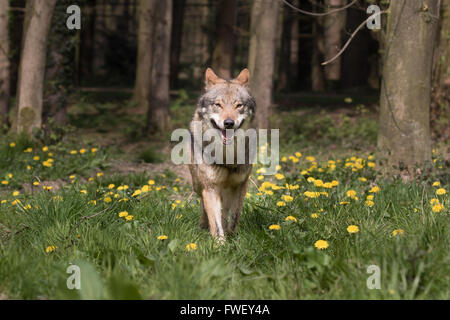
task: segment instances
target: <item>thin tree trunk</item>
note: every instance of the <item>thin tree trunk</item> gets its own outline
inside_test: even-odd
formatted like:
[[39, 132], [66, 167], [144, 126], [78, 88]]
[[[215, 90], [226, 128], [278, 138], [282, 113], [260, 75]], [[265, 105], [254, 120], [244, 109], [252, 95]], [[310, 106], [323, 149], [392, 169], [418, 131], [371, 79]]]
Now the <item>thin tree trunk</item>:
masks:
[[82, 9], [84, 20], [84, 24], [81, 29], [81, 55], [80, 78], [89, 77], [92, 73], [94, 43], [95, 23], [95, 0], [88, 0], [85, 5]]
[[386, 45], [383, 68], [378, 139], [379, 159], [384, 161], [383, 169], [385, 173], [392, 173], [396, 171], [392, 166], [398, 166], [402, 171], [402, 179], [410, 179], [414, 173], [412, 169], [416, 164], [422, 165], [431, 159], [430, 118], [430, 101], [432, 64], [437, 22], [434, 17], [438, 15], [437, 0], [397, 0], [390, 3], [386, 35]]
[[0, 125], [7, 124], [8, 120], [9, 105], [10, 99], [10, 64], [9, 41], [8, 18], [9, 0], [0, 0]]
[[[325, 74], [323, 66], [321, 64], [324, 60], [324, 48], [323, 23], [323, 19], [320, 18], [313, 21], [313, 48], [311, 64], [312, 64], [311, 71], [311, 87], [312, 91], [317, 92], [321, 92], [325, 90]], [[314, 7], [314, 11], [316, 11], [315, 6]]]
[[[342, 33], [345, 26], [346, 16], [346, 11], [345, 10], [325, 16], [324, 23], [324, 57], [326, 61], [337, 55], [341, 47], [342, 37]], [[335, 87], [340, 80], [341, 76], [341, 58], [339, 57], [332, 63], [326, 66], [325, 67], [325, 77], [327, 82], [331, 87]], [[326, 4], [332, 8], [341, 7], [347, 3], [343, 0], [326, 0]]]
[[432, 103], [431, 112], [431, 126], [433, 136], [437, 138], [444, 137], [444, 139], [450, 139], [450, 123], [442, 121], [441, 115], [448, 114], [450, 113], [450, 36], [449, 32], [450, 28], [450, 3], [447, 1], [441, 1], [441, 10], [440, 31], [436, 40], [438, 44], [434, 60], [433, 83]]
[[177, 86], [179, 66], [180, 56], [182, 45], [182, 41], [184, 17], [185, 6], [186, 0], [174, 0], [173, 17], [173, 22], [171, 40], [170, 63], [170, 83], [172, 88]]
[[152, 63], [152, 44], [154, 28], [153, 19], [156, 0], [139, 0], [138, 5], [138, 52], [136, 70], [136, 76], [133, 101], [134, 99], [142, 109], [147, 110], [149, 109], [149, 101], [151, 81]]
[[282, 34], [281, 37], [281, 46], [279, 63], [278, 72], [278, 78], [276, 90], [281, 91], [288, 89], [290, 85], [291, 79], [291, 52], [292, 30], [292, 25], [293, 19], [292, 14], [292, 10], [289, 6], [284, 6], [283, 9]]
[[33, 129], [40, 129], [42, 122], [43, 90], [47, 48], [47, 40], [53, 12], [57, 0], [37, 0], [27, 2], [24, 32], [24, 39], [19, 74], [17, 131], [31, 134]]
[[256, 118], [257, 124], [260, 129], [269, 129], [269, 125], [270, 109], [272, 101], [273, 76], [274, 74], [276, 41], [278, 24], [278, 18], [279, 0], [255, 0], [252, 5], [251, 14], [249, 61], [249, 67], [252, 79], [251, 84], [251, 89], [252, 93], [255, 97], [258, 110]]
[[234, 58], [234, 52], [236, 40], [235, 31], [234, 29], [237, 21], [237, 0], [221, 0], [218, 8], [217, 27], [212, 60], [212, 67], [221, 78], [230, 79], [232, 78]]
[[164, 1], [158, 1], [155, 7], [155, 26], [152, 44], [153, 49], [152, 60], [152, 74], [149, 101], [149, 106], [147, 118], [146, 132], [148, 133], [167, 130], [169, 126], [169, 94], [170, 72], [170, 48], [171, 38], [172, 16], [172, 0], [166, 0]]
[[107, 44], [106, 33], [106, 9], [107, 7], [105, 3], [106, 0], [96, 0], [95, 15], [94, 40], [94, 51], [92, 63], [92, 68], [93, 74], [97, 76], [101, 76], [106, 74], [105, 60], [106, 56], [106, 48]]

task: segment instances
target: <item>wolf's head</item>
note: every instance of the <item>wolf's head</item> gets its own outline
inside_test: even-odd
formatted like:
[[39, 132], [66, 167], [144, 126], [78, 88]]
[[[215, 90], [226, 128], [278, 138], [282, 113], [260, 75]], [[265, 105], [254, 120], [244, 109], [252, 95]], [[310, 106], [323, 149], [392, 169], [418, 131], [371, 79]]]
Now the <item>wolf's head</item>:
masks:
[[196, 112], [196, 117], [202, 121], [207, 128], [212, 128], [220, 130], [224, 144], [230, 141], [234, 135], [234, 131], [240, 128], [245, 129], [250, 123], [253, 118], [256, 104], [254, 99], [250, 94], [248, 90], [250, 76], [248, 69], [243, 69], [235, 79], [229, 80], [222, 79], [215, 74], [212, 69], [208, 68], [205, 73], [206, 92], [200, 98]]

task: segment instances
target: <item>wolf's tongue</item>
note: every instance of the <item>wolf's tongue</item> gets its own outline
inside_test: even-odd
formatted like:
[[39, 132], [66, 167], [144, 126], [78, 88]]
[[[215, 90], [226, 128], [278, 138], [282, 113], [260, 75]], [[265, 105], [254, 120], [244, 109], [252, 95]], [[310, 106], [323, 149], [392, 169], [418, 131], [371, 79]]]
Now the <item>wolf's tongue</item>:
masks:
[[221, 130], [221, 131], [223, 138], [229, 139], [233, 138], [234, 134], [235, 133], [231, 130], [229, 130], [228, 136], [227, 134], [227, 130]]

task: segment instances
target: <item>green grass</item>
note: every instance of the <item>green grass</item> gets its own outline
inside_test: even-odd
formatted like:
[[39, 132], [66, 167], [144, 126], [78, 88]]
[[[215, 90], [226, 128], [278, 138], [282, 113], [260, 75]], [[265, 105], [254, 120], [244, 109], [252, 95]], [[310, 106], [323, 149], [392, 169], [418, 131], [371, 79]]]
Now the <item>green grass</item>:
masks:
[[[283, 163], [281, 171], [286, 176], [281, 181], [270, 179], [280, 187], [287, 183], [300, 186], [297, 190], [275, 190], [272, 194], [257, 195], [258, 190], [252, 189], [246, 202], [238, 234], [228, 239], [225, 245], [217, 246], [206, 231], [198, 227], [199, 207], [196, 197], [190, 197], [191, 187], [182, 184], [172, 175], [130, 175], [106, 174], [89, 181], [79, 178], [55, 192], [36, 188], [32, 194], [23, 192], [15, 198], [10, 191], [4, 190], [0, 212], [0, 292], [10, 298], [36, 299], [87, 298], [200, 299], [397, 299], [449, 299], [449, 208], [448, 194], [437, 196], [429, 180], [410, 183], [376, 181], [381, 190], [374, 195], [374, 207], [364, 206], [376, 172], [367, 166], [355, 172], [345, 166], [344, 158], [331, 173], [323, 163], [324, 172], [312, 171], [310, 175], [324, 181], [339, 180], [339, 186], [328, 189], [315, 186], [299, 173], [310, 166], [304, 155], [298, 164]], [[82, 271], [82, 290], [68, 290], [66, 286], [67, 268], [71, 263], [80, 266]], [[381, 290], [369, 290], [366, 286], [368, 265], [378, 265], [381, 270]], [[431, 211], [430, 198], [439, 198], [446, 208], [437, 214]], [[328, 197], [308, 198], [303, 195], [307, 191], [328, 191]], [[150, 191], [133, 196], [134, 191], [147, 185], [149, 179], [156, 180]], [[281, 207], [276, 205], [284, 194], [291, 194], [294, 200]], [[320, 239], [326, 240], [330, 246], [324, 250], [315, 249], [314, 243]], [[361, 231], [353, 235], [345, 231], [349, 225], [357, 225]], [[357, 192], [358, 200], [349, 199], [345, 194], [350, 188]], [[125, 210], [134, 217], [130, 222], [117, 215]], [[188, 252], [185, 246], [194, 242], [198, 249]], [[405, 234], [393, 236], [394, 229], [403, 229]], [[280, 230], [269, 230], [271, 224], [281, 225]], [[45, 253], [48, 246], [56, 246], [56, 251]], [[118, 185], [129, 185], [127, 190], [117, 190]], [[298, 221], [285, 221], [286, 216], [294, 216]], [[156, 239], [161, 234], [169, 238], [163, 241]], [[363, 182], [357, 178], [366, 176], [369, 181]], [[12, 205], [14, 199], [20, 199], [20, 203]], [[341, 205], [340, 201], [349, 201], [349, 205]], [[27, 146], [17, 143], [15, 148]], [[111, 202], [103, 201], [110, 196]], [[316, 212], [319, 218], [311, 217]], [[448, 190], [448, 184], [441, 186]]]
[[[218, 247], [207, 231], [199, 227], [199, 203], [191, 187], [170, 170], [127, 173], [116, 170], [112, 163], [118, 158], [129, 166], [139, 166], [142, 161], [154, 162], [161, 145], [145, 144], [128, 130], [121, 130], [122, 144], [98, 145], [92, 135], [92, 127], [101, 135], [112, 130], [102, 125], [124, 111], [105, 101], [96, 107], [92, 96], [72, 108], [72, 124], [84, 128], [51, 143], [32, 141], [25, 137], [0, 136], [0, 181], [8, 181], [0, 187], [0, 297], [17, 299], [450, 299], [450, 265], [449, 170], [438, 151], [432, 174], [407, 183], [395, 179], [383, 180], [377, 173], [377, 168], [368, 168], [368, 156], [373, 152], [376, 127], [373, 117], [361, 111], [356, 112], [357, 121], [352, 124], [344, 118], [352, 115], [337, 115], [339, 121], [332, 121], [328, 113], [314, 112], [306, 107], [306, 118], [295, 123], [292, 112], [282, 111], [277, 123], [281, 129], [281, 154], [288, 157], [297, 151], [304, 153], [297, 163], [281, 162], [280, 181], [273, 176], [259, 180], [255, 167], [237, 234], [229, 237], [224, 245]], [[175, 127], [186, 127], [193, 108], [187, 94], [183, 93], [173, 106]], [[68, 290], [66, 283], [70, 275], [65, 271], [72, 264], [81, 268], [81, 290]], [[379, 266], [381, 273], [381, 290], [369, 290], [366, 285], [369, 265]], [[278, 186], [295, 185], [294, 189], [257, 190], [265, 180]], [[331, 189], [314, 185], [310, 177], [328, 182], [336, 180], [340, 183]], [[436, 197], [445, 208], [434, 213], [430, 201]], [[122, 150], [122, 146], [137, 143], [135, 155]], [[139, 116], [124, 116], [135, 131]], [[328, 248], [320, 250], [314, 246], [317, 240], [327, 240]], [[326, 193], [314, 198], [305, 197], [305, 191]], [[351, 225], [358, 225], [359, 233], [350, 234], [346, 228]], [[347, 163], [355, 163], [358, 156], [362, 167], [354, 170]], [[279, 207], [283, 195], [290, 195], [293, 199]], [[356, 190], [357, 200], [347, 197], [348, 190]], [[123, 210], [134, 217], [129, 221], [119, 215]], [[373, 194], [373, 207], [366, 206], [367, 196]], [[186, 246], [191, 243], [198, 245], [196, 250], [187, 251]], [[43, 166], [43, 160], [53, 159], [51, 167]], [[443, 195], [435, 195], [439, 187], [448, 191]], [[378, 193], [369, 192], [375, 184], [381, 189]], [[316, 156], [315, 166], [306, 156]], [[393, 236], [393, 231], [403, 229], [403, 234]], [[268, 229], [272, 225], [280, 225], [280, 230]], [[159, 235], [166, 235], [168, 240], [157, 240]], [[432, 186], [434, 181], [440, 181], [441, 187]], [[327, 160], [335, 160], [335, 170]], [[291, 215], [297, 221], [285, 221]], [[45, 252], [52, 245], [57, 250]]]

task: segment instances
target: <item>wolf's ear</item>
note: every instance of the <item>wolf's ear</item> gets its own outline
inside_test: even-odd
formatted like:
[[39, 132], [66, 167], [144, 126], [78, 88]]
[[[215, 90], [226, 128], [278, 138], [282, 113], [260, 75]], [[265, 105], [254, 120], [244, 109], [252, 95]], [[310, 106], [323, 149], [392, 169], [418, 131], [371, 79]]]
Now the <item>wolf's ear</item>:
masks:
[[231, 81], [242, 86], [247, 87], [249, 84], [250, 78], [250, 74], [248, 69], [246, 68], [244, 68], [236, 78]]
[[217, 76], [211, 68], [207, 68], [206, 72], [205, 73], [205, 84], [207, 89], [216, 84], [221, 83], [225, 83], [226, 81]]

